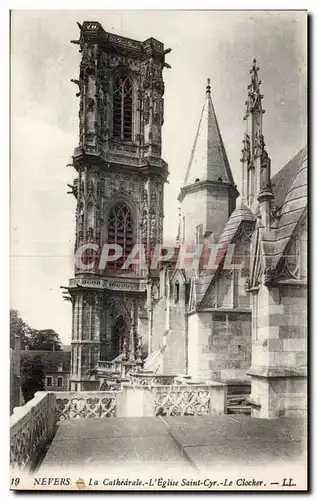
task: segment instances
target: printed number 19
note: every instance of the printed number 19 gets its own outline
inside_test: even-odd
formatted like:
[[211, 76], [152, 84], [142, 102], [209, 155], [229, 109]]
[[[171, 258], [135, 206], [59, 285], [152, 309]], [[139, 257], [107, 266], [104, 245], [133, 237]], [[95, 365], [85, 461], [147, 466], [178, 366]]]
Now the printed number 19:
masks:
[[20, 478], [11, 478], [11, 486], [18, 486], [20, 482]]

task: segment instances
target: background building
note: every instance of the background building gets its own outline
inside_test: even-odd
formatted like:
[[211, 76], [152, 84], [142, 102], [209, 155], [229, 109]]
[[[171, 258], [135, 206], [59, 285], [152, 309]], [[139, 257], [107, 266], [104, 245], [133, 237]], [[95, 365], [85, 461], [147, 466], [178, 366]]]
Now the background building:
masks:
[[52, 391], [69, 391], [69, 386], [71, 351], [52, 351], [30, 350], [26, 350], [21, 352], [21, 359], [24, 360], [40, 359], [44, 375], [45, 390]]

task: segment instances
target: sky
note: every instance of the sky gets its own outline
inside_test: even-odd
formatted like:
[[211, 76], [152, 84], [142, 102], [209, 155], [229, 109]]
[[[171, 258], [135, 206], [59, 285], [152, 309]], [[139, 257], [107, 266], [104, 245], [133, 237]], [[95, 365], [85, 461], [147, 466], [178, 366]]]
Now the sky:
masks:
[[19, 311], [24, 320], [33, 328], [52, 328], [58, 332], [63, 343], [71, 343], [71, 304], [63, 301], [60, 286], [66, 286], [73, 273], [73, 255], [75, 228], [75, 198], [67, 193], [67, 182], [71, 184], [76, 172], [67, 165], [78, 142], [78, 99], [75, 95], [77, 88], [69, 79], [78, 77], [80, 57], [77, 46], [69, 41], [78, 38], [79, 32], [76, 21], [99, 21], [106, 31], [141, 40], [154, 37], [173, 50], [165, 58], [172, 68], [164, 70], [165, 92], [165, 114], [162, 155], [169, 165], [170, 174], [165, 189], [165, 204], [164, 235], [167, 240], [175, 240], [179, 189], [183, 181], [205, 96], [206, 79], [211, 79], [211, 95], [234, 179], [239, 189], [241, 185], [241, 165], [240, 160], [244, 130], [245, 103], [253, 57], [257, 58], [264, 97], [262, 103], [265, 110], [263, 131], [274, 174], [306, 144], [307, 84], [306, 49], [306, 12], [251, 11], [13, 11], [11, 21], [11, 306]]

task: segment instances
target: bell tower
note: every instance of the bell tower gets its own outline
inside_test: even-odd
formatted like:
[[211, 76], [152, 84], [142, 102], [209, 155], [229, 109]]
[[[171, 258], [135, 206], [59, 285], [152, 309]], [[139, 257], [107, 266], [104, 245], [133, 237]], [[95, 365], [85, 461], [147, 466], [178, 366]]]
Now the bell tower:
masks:
[[[85, 22], [79, 25], [80, 37], [71, 43], [79, 45], [81, 56], [79, 78], [71, 80], [77, 87], [76, 95], [79, 99], [79, 143], [73, 152], [72, 164], [77, 174], [71, 189], [77, 201], [76, 220], [76, 256], [87, 245], [81, 259], [76, 261], [75, 277], [71, 279], [67, 289], [72, 305], [72, 355], [70, 390], [88, 390], [100, 388], [96, 372], [99, 360], [112, 360], [119, 356], [133, 361], [139, 353], [142, 341], [138, 327], [138, 316], [146, 301], [148, 273], [132, 265], [122, 270], [122, 266], [136, 243], [147, 250], [163, 239], [163, 202], [164, 184], [168, 175], [168, 166], [161, 156], [161, 134], [164, 112], [164, 96], [163, 67], [170, 67], [165, 61], [165, 56], [171, 49], [164, 50], [164, 45], [152, 37], [142, 42], [105, 32], [99, 22]], [[122, 251], [120, 257], [101, 266], [100, 254], [105, 244], [118, 245]]]

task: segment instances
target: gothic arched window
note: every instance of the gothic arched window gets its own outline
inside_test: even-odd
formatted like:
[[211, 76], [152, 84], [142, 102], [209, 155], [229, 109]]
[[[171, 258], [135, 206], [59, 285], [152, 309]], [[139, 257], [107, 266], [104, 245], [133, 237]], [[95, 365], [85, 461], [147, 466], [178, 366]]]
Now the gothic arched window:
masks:
[[133, 221], [131, 212], [128, 206], [123, 202], [118, 202], [110, 211], [108, 221], [108, 244], [118, 244], [122, 249], [122, 257], [115, 261], [107, 263], [112, 265], [112, 267], [118, 268], [122, 267], [123, 263], [131, 252], [133, 244]]
[[176, 281], [175, 284], [175, 302], [177, 303], [179, 302], [180, 294], [180, 285], [178, 281]]
[[129, 342], [128, 333], [128, 327], [126, 322], [124, 318], [120, 316], [116, 321], [113, 327], [112, 334], [112, 357], [115, 358], [123, 352], [124, 342], [125, 340], [128, 349], [128, 340]]
[[116, 77], [114, 81], [113, 92], [113, 138], [132, 141], [132, 117], [133, 113], [132, 110], [133, 102], [132, 93], [133, 95], [132, 83], [129, 77], [121, 74]]

